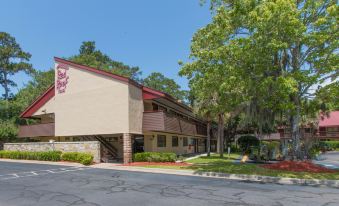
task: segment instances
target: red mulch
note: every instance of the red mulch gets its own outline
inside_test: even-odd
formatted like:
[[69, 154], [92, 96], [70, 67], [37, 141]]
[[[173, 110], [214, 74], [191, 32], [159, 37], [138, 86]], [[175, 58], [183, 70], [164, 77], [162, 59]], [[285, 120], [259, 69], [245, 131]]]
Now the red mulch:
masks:
[[179, 163], [171, 162], [131, 162], [133, 163], [123, 164], [123, 166], [146, 166], [153, 165], [157, 166], [155, 165], [168, 166], [188, 166], [193, 165], [188, 163], [183, 162]]
[[321, 173], [334, 173], [338, 171], [330, 169], [311, 163], [313, 162], [307, 161], [283, 161], [281, 162], [272, 164], [268, 164], [262, 165], [262, 167], [270, 169], [287, 171], [296, 172], [302, 172]]

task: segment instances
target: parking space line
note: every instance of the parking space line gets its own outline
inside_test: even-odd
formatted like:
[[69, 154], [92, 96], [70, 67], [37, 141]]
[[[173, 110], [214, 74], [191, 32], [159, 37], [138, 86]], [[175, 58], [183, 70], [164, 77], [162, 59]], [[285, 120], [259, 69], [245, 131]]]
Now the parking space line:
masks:
[[0, 180], [5, 180], [21, 178], [26, 177], [36, 176], [48, 174], [56, 174], [66, 172], [79, 171], [87, 169], [91, 169], [92, 168], [76, 167], [71, 167], [67, 168], [61, 168], [45, 170], [32, 171], [26, 172], [15, 173], [0, 175]]

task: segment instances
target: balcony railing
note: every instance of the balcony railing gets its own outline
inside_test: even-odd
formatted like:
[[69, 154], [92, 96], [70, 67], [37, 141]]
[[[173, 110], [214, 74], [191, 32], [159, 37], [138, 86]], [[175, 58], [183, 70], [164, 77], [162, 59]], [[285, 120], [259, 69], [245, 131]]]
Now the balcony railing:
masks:
[[51, 136], [55, 136], [55, 123], [47, 123], [43, 124], [25, 125], [19, 126], [19, 131], [18, 136], [21, 137], [38, 137]]
[[206, 135], [206, 129], [204, 125], [199, 125], [195, 122], [191, 120], [187, 120], [168, 113], [163, 111], [151, 111], [149, 112], [144, 112], [143, 117], [143, 130], [146, 131], [159, 131], [175, 133], [191, 135]]
[[319, 135], [317, 135], [321, 138], [339, 138], [339, 131], [319, 131]]

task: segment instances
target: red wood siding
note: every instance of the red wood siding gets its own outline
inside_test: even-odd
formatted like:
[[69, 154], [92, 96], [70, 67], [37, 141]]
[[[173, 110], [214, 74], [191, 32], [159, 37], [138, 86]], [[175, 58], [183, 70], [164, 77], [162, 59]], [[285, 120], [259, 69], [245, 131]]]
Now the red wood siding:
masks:
[[36, 137], [51, 136], [55, 136], [55, 124], [53, 123], [49, 123], [45, 124], [39, 124], [31, 125], [19, 126], [19, 131], [18, 136], [21, 137]]

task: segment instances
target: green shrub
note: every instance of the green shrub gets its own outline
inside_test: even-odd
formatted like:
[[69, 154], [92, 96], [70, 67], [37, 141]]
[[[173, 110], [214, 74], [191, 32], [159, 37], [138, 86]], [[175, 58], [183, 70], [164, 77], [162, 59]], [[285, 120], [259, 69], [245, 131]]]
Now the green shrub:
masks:
[[322, 146], [326, 149], [324, 150], [334, 150], [339, 149], [339, 141], [321, 141], [320, 144]]
[[0, 158], [17, 159], [31, 160], [50, 161], [60, 161], [61, 157], [61, 152], [59, 151], [52, 151], [42, 152], [24, 151], [9, 151], [4, 150], [0, 151]]
[[90, 165], [92, 163], [93, 159], [93, 155], [88, 153], [74, 152], [64, 152], [66, 153], [62, 153], [61, 158], [62, 160], [67, 161], [76, 162], [80, 163], [84, 165]]
[[263, 149], [262, 152], [267, 152], [263, 155], [266, 156], [266, 159], [269, 160], [277, 159], [277, 156], [281, 157], [280, 152], [280, 142], [276, 141], [261, 141], [261, 147], [263, 148], [267, 148], [265, 149], [267, 150]]
[[251, 136], [247, 135], [248, 136], [242, 136], [237, 140], [239, 147], [240, 148], [242, 152], [249, 153], [250, 153], [250, 147], [257, 146], [259, 146], [259, 141], [255, 136]]
[[177, 158], [176, 154], [174, 153], [156, 152], [141, 152], [143, 153], [138, 153], [134, 154], [133, 159], [136, 162], [175, 162]]

